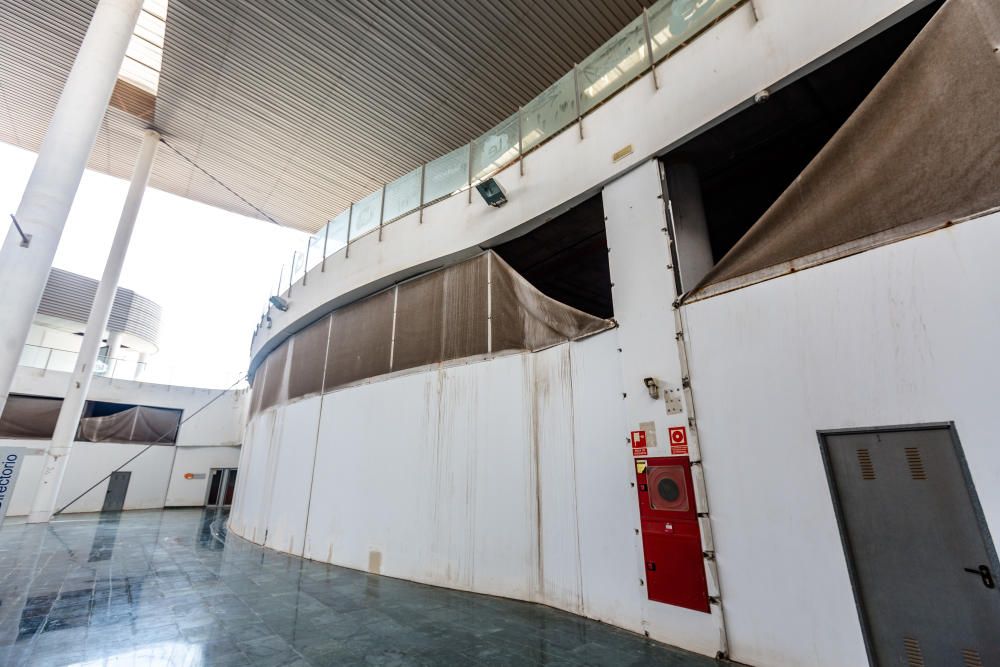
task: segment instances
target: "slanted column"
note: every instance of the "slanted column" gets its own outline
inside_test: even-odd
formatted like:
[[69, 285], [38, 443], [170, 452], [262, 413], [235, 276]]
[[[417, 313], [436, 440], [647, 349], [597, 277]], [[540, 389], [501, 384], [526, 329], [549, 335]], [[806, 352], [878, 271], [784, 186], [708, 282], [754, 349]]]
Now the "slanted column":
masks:
[[31, 240], [23, 247], [21, 237], [12, 223], [0, 251], [0, 310], [3, 315], [3, 325], [0, 329], [0, 412], [4, 407], [24, 344], [41, 298], [68, 213], [95, 141], [131, 36], [142, 6], [142, 0], [100, 0], [55, 109], [32, 172], [16, 213], [17, 220]]
[[108, 260], [94, 300], [70, 383], [58, 417], [51, 444], [46, 452], [40, 483], [27, 523], [47, 522], [54, 511], [66, 465], [93, 375], [93, 371], [116, 293], [121, 272], [144, 192], [149, 179], [160, 135], [149, 129], [145, 134]]

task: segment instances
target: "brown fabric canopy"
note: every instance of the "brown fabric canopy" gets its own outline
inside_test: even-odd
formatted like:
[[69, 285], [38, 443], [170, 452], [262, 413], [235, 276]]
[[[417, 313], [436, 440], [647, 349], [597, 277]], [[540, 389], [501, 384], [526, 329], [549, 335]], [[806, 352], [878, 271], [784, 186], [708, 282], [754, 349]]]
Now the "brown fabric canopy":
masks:
[[539, 292], [491, 250], [470, 260], [426, 274], [344, 307], [298, 333], [272, 351], [255, 375], [250, 415], [298, 397], [313, 394], [393, 372], [454, 360], [512, 351], [534, 351], [610, 329], [615, 323], [574, 309]]
[[1000, 206], [1000, 45], [1000, 2], [996, 0], [948, 0], [839, 131], [764, 215], [703, 279], [686, 300], [703, 298], [938, 227]]
[[52, 437], [57, 419], [62, 405], [62, 399], [32, 396], [10, 395], [7, 400], [0, 418], [0, 438], [35, 439], [48, 439]]

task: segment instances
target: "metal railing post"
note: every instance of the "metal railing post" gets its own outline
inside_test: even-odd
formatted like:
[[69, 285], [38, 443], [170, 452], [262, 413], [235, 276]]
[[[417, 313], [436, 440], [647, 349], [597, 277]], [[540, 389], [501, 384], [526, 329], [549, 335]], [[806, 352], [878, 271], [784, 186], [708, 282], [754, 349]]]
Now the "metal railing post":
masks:
[[307, 283], [309, 267], [308, 265], [311, 246], [311, 236], [307, 241], [307, 245], [304, 260], [304, 265], [303, 285], [304, 287]]
[[578, 67], [576, 63], [573, 64], [573, 75], [575, 95], [575, 107], [577, 118], [579, 137], [582, 141], [584, 138], [584, 133], [582, 123], [582, 118]]
[[380, 215], [379, 219], [378, 240], [380, 242], [382, 241], [384, 221], [385, 200], [386, 188], [385, 182], [382, 187], [380, 202]]
[[424, 198], [425, 192], [426, 170], [426, 164], [421, 165], [421, 173], [420, 190], [418, 206], [419, 215], [418, 216], [418, 224], [422, 224], [423, 220]]
[[472, 150], [473, 142], [468, 143], [467, 160], [467, 172], [468, 200], [468, 204], [471, 205], [472, 201], [472, 183], [473, 169]]
[[647, 50], [647, 56], [648, 66], [652, 75], [654, 90], [659, 90], [654, 58], [648, 9], [643, 7], [643, 21]]
[[517, 114], [518, 136], [518, 150], [519, 172], [520, 177], [524, 175], [523, 137], [523, 107], [518, 106]]
[[349, 208], [348, 217], [347, 233], [346, 240], [345, 255], [345, 259], [349, 257], [349, 253], [351, 240], [351, 233], [353, 218], [353, 208], [354, 204], [352, 203]]
[[327, 247], [329, 232], [330, 222], [329, 224], [329, 220], [325, 228], [324, 235], [323, 252], [323, 256], [321, 264], [321, 272], [325, 272], [325, 266], [327, 254]]

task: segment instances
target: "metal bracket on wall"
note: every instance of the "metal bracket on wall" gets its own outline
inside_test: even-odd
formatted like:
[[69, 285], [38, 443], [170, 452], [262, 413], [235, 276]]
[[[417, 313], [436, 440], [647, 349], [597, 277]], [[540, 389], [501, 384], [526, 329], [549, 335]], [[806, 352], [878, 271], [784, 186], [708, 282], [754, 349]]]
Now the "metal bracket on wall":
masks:
[[673, 415], [683, 413], [683, 397], [684, 395], [683, 388], [666, 385], [663, 389], [663, 393], [667, 415]]
[[26, 248], [30, 246], [30, 242], [32, 237], [30, 234], [26, 234], [21, 227], [14, 214], [9, 214], [17, 231], [22, 239], [20, 246]]

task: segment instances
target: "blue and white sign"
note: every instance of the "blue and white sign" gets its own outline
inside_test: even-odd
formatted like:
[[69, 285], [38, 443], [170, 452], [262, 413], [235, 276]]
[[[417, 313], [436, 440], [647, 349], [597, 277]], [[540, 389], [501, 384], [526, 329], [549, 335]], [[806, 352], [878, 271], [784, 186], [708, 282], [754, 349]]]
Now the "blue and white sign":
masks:
[[0, 447], [0, 527], [6, 515], [10, 501], [12, 497], [17, 477], [23, 462], [26, 451], [24, 448]]

